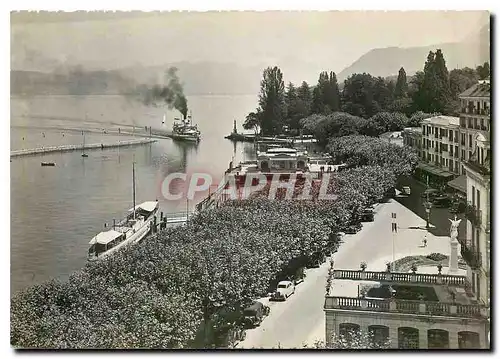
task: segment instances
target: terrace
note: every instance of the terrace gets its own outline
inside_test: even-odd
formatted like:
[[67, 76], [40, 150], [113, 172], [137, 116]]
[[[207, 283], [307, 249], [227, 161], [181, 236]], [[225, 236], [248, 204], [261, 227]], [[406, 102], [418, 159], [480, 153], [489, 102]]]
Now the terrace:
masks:
[[[361, 295], [355, 296], [325, 296], [325, 310], [330, 309], [352, 311], [380, 312], [418, 315], [428, 315], [446, 317], [455, 317], [485, 319], [490, 315], [488, 308], [477, 303], [469, 289], [469, 284], [465, 276], [422, 273], [388, 272], [371, 272], [356, 270], [334, 270], [333, 275], [334, 281], [342, 280], [343, 295], [350, 290], [350, 294], [359, 293], [361, 288]], [[335, 285], [333, 285], [331, 293], [335, 293]], [[373, 282], [378, 282], [375, 286]]]

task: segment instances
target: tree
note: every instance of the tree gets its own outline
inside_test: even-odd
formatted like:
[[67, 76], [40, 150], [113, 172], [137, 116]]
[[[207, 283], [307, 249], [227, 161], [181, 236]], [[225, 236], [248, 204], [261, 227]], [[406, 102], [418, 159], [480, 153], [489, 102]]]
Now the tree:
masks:
[[399, 99], [407, 96], [408, 88], [406, 73], [403, 67], [401, 67], [399, 71], [394, 93], [395, 97]]
[[299, 108], [297, 90], [293, 84], [289, 81], [285, 95], [287, 112], [287, 124], [293, 129], [297, 129], [299, 126], [299, 122], [301, 114], [298, 112]]
[[245, 122], [243, 124], [243, 128], [247, 130], [253, 129], [256, 134], [258, 133], [261, 126], [261, 119], [262, 113], [260, 109], [258, 109], [254, 112], [252, 112], [247, 115], [246, 118]]
[[313, 92], [313, 106], [312, 113], [321, 114], [328, 114], [332, 112], [340, 111], [340, 94], [336, 76], [335, 72], [330, 72], [322, 71], [319, 76], [318, 82]]
[[306, 81], [303, 81], [301, 85], [297, 90], [298, 103], [297, 106], [297, 112], [300, 116], [301, 119], [306, 117], [310, 115], [311, 113], [312, 96], [310, 87]]
[[477, 71], [467, 67], [462, 69], [455, 69], [451, 71], [449, 75], [451, 95], [454, 100], [458, 100], [458, 95], [475, 84], [479, 80], [480, 76]]
[[342, 110], [356, 116], [367, 118], [371, 117], [382, 109], [382, 106], [386, 106], [390, 99], [390, 92], [385, 84], [384, 79], [380, 78], [377, 79], [369, 74], [364, 73], [362, 74], [354, 74], [345, 80], [342, 95]]
[[433, 112], [448, 113], [450, 110], [450, 102], [452, 101], [448, 71], [445, 63], [444, 56], [439, 48], [435, 53], [431, 51], [429, 53], [425, 64], [422, 82], [414, 99], [414, 103], [417, 105], [417, 109], [426, 112]]
[[490, 77], [490, 66], [488, 62], [486, 62], [481, 66], [482, 65], [477, 66], [476, 71], [480, 81], [486, 79]]
[[259, 103], [262, 114], [260, 123], [262, 131], [264, 135], [272, 135], [281, 132], [286, 114], [285, 89], [282, 71], [276, 66], [272, 68], [270, 67], [264, 70], [259, 97]]
[[318, 349], [350, 350], [385, 350], [391, 348], [391, 341], [387, 338], [377, 338], [373, 332], [368, 332], [350, 331], [350, 332], [338, 334], [332, 334], [331, 341], [327, 344], [320, 341], [314, 344], [313, 348]]
[[330, 72], [328, 79], [328, 81], [324, 86], [324, 104], [329, 107], [332, 112], [340, 111], [340, 93], [338, 84], [335, 72]]
[[318, 85], [313, 88], [312, 98], [311, 109], [311, 113], [314, 114], [324, 114], [324, 110], [323, 97], [321, 91], [321, 89]]

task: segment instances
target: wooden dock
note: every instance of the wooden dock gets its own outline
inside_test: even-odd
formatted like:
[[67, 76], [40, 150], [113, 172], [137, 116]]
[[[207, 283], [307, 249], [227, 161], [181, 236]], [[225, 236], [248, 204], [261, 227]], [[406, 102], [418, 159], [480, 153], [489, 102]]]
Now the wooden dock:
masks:
[[45, 147], [35, 148], [31, 149], [15, 150], [10, 152], [10, 157], [29, 156], [50, 153], [60, 152], [79, 151], [97, 149], [103, 149], [120, 147], [141, 145], [156, 142], [156, 140], [150, 139], [139, 139], [135, 140], [129, 140], [121, 141], [113, 143], [101, 143], [81, 145], [65, 145]]

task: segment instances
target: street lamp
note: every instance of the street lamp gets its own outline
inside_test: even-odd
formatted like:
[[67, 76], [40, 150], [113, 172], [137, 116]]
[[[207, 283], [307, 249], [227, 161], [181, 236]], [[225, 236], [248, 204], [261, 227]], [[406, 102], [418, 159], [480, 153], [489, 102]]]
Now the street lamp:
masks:
[[428, 192], [429, 186], [429, 177], [427, 174], [427, 182], [426, 180], [427, 186], [427, 191], [426, 196], [427, 194], [426, 201], [423, 205], [424, 205], [427, 216], [426, 219], [426, 228], [429, 229], [430, 221], [430, 213], [432, 206], [432, 204], [429, 199], [429, 190]]
[[427, 195], [427, 200], [424, 204], [425, 210], [427, 215], [426, 220], [426, 228], [429, 229], [430, 219], [430, 212], [432, 207], [432, 203], [429, 201], [428, 194]]

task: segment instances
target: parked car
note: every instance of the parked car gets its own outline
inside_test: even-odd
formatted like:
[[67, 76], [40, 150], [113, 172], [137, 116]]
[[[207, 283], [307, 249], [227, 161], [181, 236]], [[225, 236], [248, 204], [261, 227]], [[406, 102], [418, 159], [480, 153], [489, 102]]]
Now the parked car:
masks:
[[290, 281], [280, 281], [277, 286], [277, 290], [273, 293], [272, 298], [274, 300], [282, 300], [284, 301], [295, 292], [295, 285]]
[[365, 208], [362, 213], [361, 216], [361, 221], [366, 222], [370, 222], [374, 221], [374, 213], [372, 208]]
[[270, 309], [269, 307], [258, 301], [254, 301], [251, 305], [244, 309], [243, 312], [244, 322], [245, 328], [252, 328], [257, 326], [261, 323], [265, 316], [269, 315]]
[[345, 233], [350, 234], [355, 234], [360, 231], [362, 227], [360, 223], [356, 223], [349, 225]]

